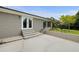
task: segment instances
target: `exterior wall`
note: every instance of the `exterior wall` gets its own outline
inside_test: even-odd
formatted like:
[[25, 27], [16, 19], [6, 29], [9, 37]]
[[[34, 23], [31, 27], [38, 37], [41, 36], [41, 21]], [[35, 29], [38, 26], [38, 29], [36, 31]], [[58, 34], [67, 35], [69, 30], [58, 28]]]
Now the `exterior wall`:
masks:
[[8, 37], [17, 36], [21, 34], [21, 20], [20, 16], [11, 14], [5, 13], [0, 12], [0, 38], [4, 38]]
[[43, 29], [43, 20], [38, 19], [34, 18], [33, 21], [33, 29], [36, 31], [41, 31], [39, 30]]

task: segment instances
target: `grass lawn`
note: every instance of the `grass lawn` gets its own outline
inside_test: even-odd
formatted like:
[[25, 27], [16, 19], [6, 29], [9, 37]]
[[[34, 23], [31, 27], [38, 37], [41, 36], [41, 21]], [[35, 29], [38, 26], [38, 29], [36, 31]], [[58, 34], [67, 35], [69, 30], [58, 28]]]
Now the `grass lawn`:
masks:
[[75, 30], [63, 29], [57, 28], [49, 31], [61, 32], [66, 33], [79, 35], [79, 30]]

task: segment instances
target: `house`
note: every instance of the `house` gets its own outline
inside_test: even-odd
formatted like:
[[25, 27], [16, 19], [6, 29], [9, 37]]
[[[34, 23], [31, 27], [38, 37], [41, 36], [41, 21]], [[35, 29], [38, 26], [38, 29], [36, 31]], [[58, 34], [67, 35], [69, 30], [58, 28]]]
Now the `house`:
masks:
[[[14, 40], [20, 39], [24, 37], [26, 38], [31, 37], [35, 35], [40, 34], [39, 32], [40, 32], [46, 28], [51, 28], [52, 25], [51, 24], [50, 20], [47, 19], [47, 18], [35, 15], [23, 12], [15, 10], [0, 6], [0, 37], [1, 41], [6, 42]], [[10, 39], [10, 37], [13, 37], [13, 39]], [[4, 39], [7, 38], [9, 39]]]

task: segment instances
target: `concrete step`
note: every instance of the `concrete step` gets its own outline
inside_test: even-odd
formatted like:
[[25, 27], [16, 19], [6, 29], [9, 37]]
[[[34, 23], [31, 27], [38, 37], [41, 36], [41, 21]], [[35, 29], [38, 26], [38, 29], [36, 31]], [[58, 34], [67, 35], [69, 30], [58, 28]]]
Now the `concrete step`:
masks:
[[29, 36], [38, 34], [40, 33], [37, 32], [33, 33], [24, 33], [24, 36]]
[[36, 34], [32, 35], [24, 36], [24, 39], [32, 38], [33, 37], [38, 36], [43, 34], [41, 33]]
[[21, 31], [23, 32], [23, 35], [25, 39], [28, 38], [34, 37], [42, 34], [42, 33], [37, 32], [32, 29], [27, 29], [29, 30], [25, 30]]
[[21, 31], [24, 33], [32, 33], [36, 32], [32, 29], [26, 29]]

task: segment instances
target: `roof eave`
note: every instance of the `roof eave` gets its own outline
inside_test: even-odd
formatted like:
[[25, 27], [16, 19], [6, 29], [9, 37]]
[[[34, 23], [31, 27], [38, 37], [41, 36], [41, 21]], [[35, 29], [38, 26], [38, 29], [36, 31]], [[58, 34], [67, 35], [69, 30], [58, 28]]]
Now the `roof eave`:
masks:
[[0, 12], [2, 12], [14, 14], [22, 16], [23, 15], [29, 15], [27, 16], [31, 15], [30, 16], [42, 19], [45, 19], [46, 21], [47, 18], [36, 15], [31, 14], [24, 12], [23, 12], [16, 10], [4, 7], [0, 6]]

